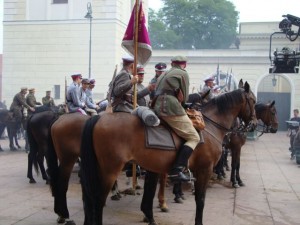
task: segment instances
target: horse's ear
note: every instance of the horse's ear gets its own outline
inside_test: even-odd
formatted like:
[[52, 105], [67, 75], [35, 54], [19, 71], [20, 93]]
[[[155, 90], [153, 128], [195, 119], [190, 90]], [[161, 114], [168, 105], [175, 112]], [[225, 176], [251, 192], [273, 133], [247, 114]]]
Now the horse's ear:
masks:
[[245, 91], [249, 93], [250, 91], [250, 86], [246, 80], [244, 87]]
[[205, 99], [209, 94], [211, 90], [210, 88], [207, 92], [203, 93], [198, 93], [200, 94], [202, 99]]
[[275, 101], [274, 99], [270, 105], [270, 109], [271, 108], [275, 105]]
[[243, 81], [244, 80], [240, 79], [238, 87], [241, 88], [245, 87], [244, 86]]

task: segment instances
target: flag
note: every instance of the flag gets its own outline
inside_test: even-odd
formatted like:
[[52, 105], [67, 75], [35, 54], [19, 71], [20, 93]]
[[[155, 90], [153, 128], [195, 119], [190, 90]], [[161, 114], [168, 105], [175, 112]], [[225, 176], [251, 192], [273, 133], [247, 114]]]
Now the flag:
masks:
[[137, 30], [138, 34], [137, 46], [138, 50], [137, 51], [138, 53], [136, 57], [139, 64], [143, 65], [147, 63], [149, 60], [152, 54], [152, 49], [149, 36], [148, 33], [145, 23], [146, 23], [145, 15], [142, 6], [142, 1], [140, 4], [138, 16], [138, 29], [135, 29], [135, 15], [136, 3], [132, 11], [130, 19], [124, 36], [122, 42], [121, 46], [127, 51], [131, 54], [134, 55], [134, 38], [135, 30]]

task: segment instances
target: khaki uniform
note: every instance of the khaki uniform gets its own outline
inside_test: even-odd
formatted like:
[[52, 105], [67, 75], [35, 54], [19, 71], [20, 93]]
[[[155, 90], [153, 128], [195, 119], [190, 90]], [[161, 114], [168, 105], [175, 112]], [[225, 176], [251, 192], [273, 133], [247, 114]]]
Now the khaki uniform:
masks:
[[[26, 103], [30, 106], [34, 108], [38, 105], [41, 105], [41, 103], [36, 101], [36, 99], [33, 93], [29, 93], [26, 97]], [[32, 114], [33, 112], [32, 113], [29, 109], [28, 111], [28, 116]]]
[[132, 94], [131, 74], [126, 70], [123, 68], [118, 74], [115, 78], [111, 88], [112, 88], [112, 100], [113, 111], [116, 112], [129, 112], [133, 111]]
[[55, 106], [54, 99], [52, 97], [46, 96], [42, 98], [42, 104], [49, 107]]
[[195, 148], [200, 140], [199, 134], [195, 129], [191, 121], [186, 114], [184, 109], [181, 104], [176, 97], [179, 90], [181, 90], [183, 97], [183, 103], [187, 102], [189, 91], [189, 77], [186, 71], [182, 69], [178, 66], [174, 66], [163, 76], [159, 76], [156, 87], [156, 94], [157, 96], [154, 105], [154, 110], [158, 116], [169, 124], [176, 133], [179, 136], [186, 140], [185, 146], [186, 145], [193, 149]]
[[14, 96], [13, 101], [10, 107], [10, 111], [12, 111], [17, 122], [21, 122], [22, 121], [23, 113], [23, 109], [26, 108], [28, 109], [30, 107], [26, 102], [25, 94], [24, 94], [20, 92]]

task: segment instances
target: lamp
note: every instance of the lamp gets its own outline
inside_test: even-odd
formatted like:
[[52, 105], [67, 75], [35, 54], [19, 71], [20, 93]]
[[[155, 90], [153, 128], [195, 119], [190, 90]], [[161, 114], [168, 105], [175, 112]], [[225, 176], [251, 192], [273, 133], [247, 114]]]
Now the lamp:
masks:
[[90, 21], [90, 30], [89, 45], [89, 78], [91, 78], [91, 42], [92, 26], [92, 7], [90, 2], [88, 2], [87, 5], [87, 15], [86, 13], [85, 18], [89, 19]]
[[275, 74], [273, 74], [272, 83], [273, 87], [275, 87], [277, 83], [277, 79], [275, 78]]

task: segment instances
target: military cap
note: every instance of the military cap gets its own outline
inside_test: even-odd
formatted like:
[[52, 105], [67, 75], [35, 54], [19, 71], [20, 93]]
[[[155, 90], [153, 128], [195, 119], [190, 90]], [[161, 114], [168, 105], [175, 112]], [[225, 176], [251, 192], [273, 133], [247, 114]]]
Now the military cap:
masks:
[[95, 84], [95, 79], [90, 79], [90, 84], [93, 85]]
[[84, 78], [84, 80], [83, 78], [81, 83], [84, 84], [90, 84], [90, 80], [88, 78]]
[[134, 58], [132, 56], [128, 55], [122, 57], [123, 63], [128, 63], [126, 64], [130, 63], [133, 63], [134, 62]]
[[79, 73], [75, 74], [72, 74], [71, 76], [73, 80], [76, 80], [78, 78], [82, 79], [82, 75]]
[[184, 56], [176, 56], [172, 58], [171, 61], [177, 63], [186, 63], [187, 62], [187, 58]]
[[137, 74], [144, 74], [145, 72], [143, 66], [138, 66], [137, 69]]
[[29, 90], [29, 92], [34, 92], [35, 90], [35, 88], [31, 88], [27, 90]]
[[167, 67], [168, 66], [164, 63], [160, 62], [161, 63], [157, 63], [155, 66], [155, 70], [158, 71], [165, 71]]
[[205, 82], [214, 81], [215, 79], [213, 78], [215, 77], [209, 76], [205, 78], [204, 81]]
[[46, 94], [49, 93], [50, 93], [52, 92], [48, 90], [47, 92], [46, 90]]
[[23, 87], [22, 86], [21, 91], [27, 91], [29, 89], [27, 87]]

